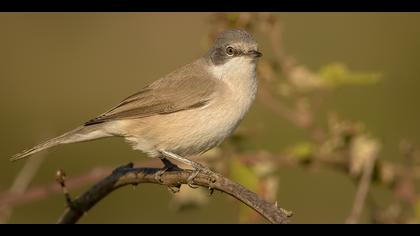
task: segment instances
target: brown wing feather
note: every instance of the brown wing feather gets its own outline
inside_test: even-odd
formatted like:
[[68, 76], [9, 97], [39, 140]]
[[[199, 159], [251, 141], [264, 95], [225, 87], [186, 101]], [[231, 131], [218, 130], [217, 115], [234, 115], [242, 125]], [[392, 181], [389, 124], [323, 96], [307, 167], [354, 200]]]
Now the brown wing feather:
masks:
[[214, 94], [216, 85], [216, 80], [212, 78], [208, 73], [202, 73], [207, 70], [203, 68], [205, 61], [200, 60], [185, 66], [156, 81], [135, 94], [126, 98], [116, 106], [97, 117], [86, 122], [85, 125], [90, 125], [114, 120], [139, 118], [161, 114], [165, 114], [202, 107], [208, 103], [212, 98]]

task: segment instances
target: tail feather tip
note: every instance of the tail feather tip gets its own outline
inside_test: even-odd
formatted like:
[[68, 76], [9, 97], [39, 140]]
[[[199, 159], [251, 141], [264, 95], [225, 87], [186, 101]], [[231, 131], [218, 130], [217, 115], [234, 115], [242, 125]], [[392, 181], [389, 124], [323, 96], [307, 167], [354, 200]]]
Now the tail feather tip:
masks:
[[9, 158], [9, 161], [13, 162], [17, 162], [16, 161], [24, 159], [28, 157], [26, 150], [25, 152], [23, 152], [16, 154]]

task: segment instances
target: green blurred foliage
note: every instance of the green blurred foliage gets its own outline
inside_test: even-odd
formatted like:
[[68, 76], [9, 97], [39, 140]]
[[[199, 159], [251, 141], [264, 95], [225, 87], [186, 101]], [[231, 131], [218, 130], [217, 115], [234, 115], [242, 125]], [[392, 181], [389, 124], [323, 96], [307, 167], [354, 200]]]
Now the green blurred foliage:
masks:
[[251, 168], [248, 167], [244, 164], [238, 159], [236, 158], [232, 158], [231, 161], [231, 171], [230, 175], [232, 179], [232, 180], [236, 181], [240, 183], [247, 188], [255, 193], [258, 189], [258, 176], [253, 172]]
[[[251, 168], [247, 166], [237, 158], [232, 158], [230, 161], [230, 168], [231, 172], [229, 176], [233, 180], [241, 184], [250, 190], [254, 192], [258, 192], [259, 179], [255, 172]], [[245, 223], [249, 223], [255, 214], [251, 209], [245, 205], [241, 203], [239, 211], [239, 222]]]
[[375, 84], [379, 82], [381, 78], [381, 74], [365, 73], [359, 73], [351, 72], [347, 67], [347, 66], [341, 63], [333, 63], [325, 66], [321, 68], [318, 74], [323, 81], [329, 86], [338, 87], [352, 85], [370, 85]]
[[309, 142], [301, 142], [289, 148], [288, 147], [287, 154], [288, 154], [296, 158], [301, 162], [304, 162], [309, 161], [310, 158], [314, 155], [315, 149], [314, 144]]

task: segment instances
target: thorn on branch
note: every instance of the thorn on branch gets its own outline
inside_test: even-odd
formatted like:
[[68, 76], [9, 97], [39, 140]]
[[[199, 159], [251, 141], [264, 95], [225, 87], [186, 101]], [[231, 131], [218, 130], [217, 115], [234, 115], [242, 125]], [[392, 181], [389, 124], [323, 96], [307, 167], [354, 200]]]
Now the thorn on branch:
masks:
[[[287, 217], [292, 217], [294, 213], [291, 211], [287, 210], [283, 208], [279, 208], [281, 212], [282, 211]], [[276, 208], [277, 206], [277, 201], [276, 203]]]

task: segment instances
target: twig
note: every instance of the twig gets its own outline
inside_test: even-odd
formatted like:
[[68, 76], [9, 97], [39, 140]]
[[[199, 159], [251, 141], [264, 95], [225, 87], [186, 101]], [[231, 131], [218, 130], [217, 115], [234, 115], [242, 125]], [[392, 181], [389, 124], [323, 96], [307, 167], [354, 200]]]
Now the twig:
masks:
[[307, 124], [303, 122], [299, 118], [293, 111], [280, 101], [274, 97], [273, 96], [270, 92], [266, 84], [262, 83], [259, 90], [258, 97], [262, 104], [278, 115], [283, 117], [299, 128], [305, 129], [307, 126]]
[[374, 155], [368, 161], [365, 165], [364, 168], [362, 176], [359, 182], [358, 188], [356, 193], [355, 198], [350, 216], [346, 219], [346, 223], [349, 224], [356, 224], [359, 222], [361, 215], [363, 209], [367, 198], [369, 189], [371, 182], [373, 171], [377, 157], [378, 156]]
[[[62, 189], [54, 182], [45, 184], [28, 188], [24, 193], [20, 194], [9, 192], [0, 193], [0, 208], [4, 206], [10, 206], [8, 207], [29, 203], [37, 200], [41, 200], [46, 198], [52, 194], [62, 193]], [[96, 167], [88, 172], [76, 177], [69, 178], [66, 182], [66, 187], [69, 191], [98, 181], [102, 179], [112, 172], [113, 168], [109, 167]], [[140, 162], [145, 165], [151, 165], [159, 163], [157, 160], [149, 160], [151, 161]], [[32, 158], [33, 160], [38, 158]]]
[[[57, 222], [61, 224], [67, 224], [76, 223], [83, 215], [86, 212], [102, 199], [115, 190], [126, 185], [135, 185], [143, 183], [151, 183], [164, 185], [170, 187], [182, 184], [187, 184], [187, 181], [192, 172], [191, 170], [169, 171], [162, 174], [158, 181], [155, 174], [161, 169], [155, 168], [132, 168], [132, 164], [120, 167], [113, 171], [112, 174], [100, 181], [86, 192], [71, 202], [71, 204]], [[193, 181], [194, 185], [200, 186], [221, 191], [234, 197], [247, 205], [256, 211], [272, 223], [288, 223], [291, 213], [279, 208], [274, 204], [264, 201], [256, 194], [248, 190], [242, 186], [220, 175], [215, 173], [211, 176], [200, 172]]]
[[68, 190], [66, 186], [66, 175], [64, 171], [60, 169], [56, 173], [56, 182], [59, 183], [60, 186], [62, 190], [66, 200], [67, 204], [67, 205], [71, 206], [72, 202], [71, 197]]
[[[26, 191], [30, 183], [41, 166], [45, 158], [45, 153], [35, 158], [28, 160], [16, 176], [8, 192], [11, 195], [18, 196], [22, 196]], [[5, 204], [0, 204], [0, 223], [6, 223], [9, 219], [13, 211], [13, 205]]]

